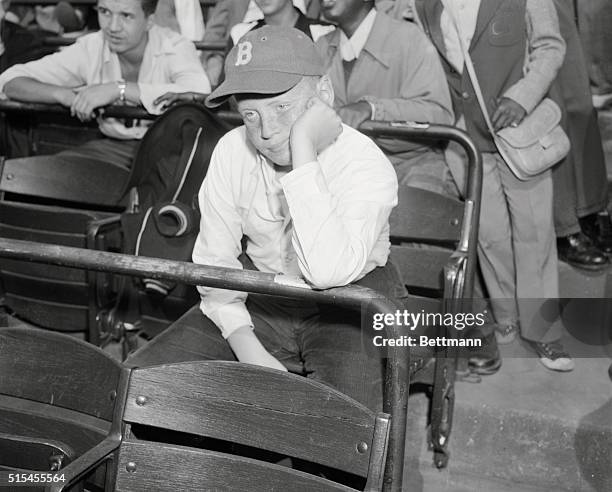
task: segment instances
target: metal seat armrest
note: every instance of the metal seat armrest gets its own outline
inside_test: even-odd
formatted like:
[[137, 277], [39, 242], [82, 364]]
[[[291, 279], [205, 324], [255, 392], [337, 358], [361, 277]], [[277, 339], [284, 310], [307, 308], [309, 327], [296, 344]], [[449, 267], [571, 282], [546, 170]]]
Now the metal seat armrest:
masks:
[[[95, 345], [100, 345], [103, 337], [98, 321], [98, 312], [106, 293], [109, 289], [108, 285], [112, 281], [107, 273], [96, 272], [89, 270], [87, 274], [89, 289], [89, 299], [88, 340]], [[116, 214], [109, 217], [90, 221], [87, 226], [86, 237], [86, 245], [88, 250], [101, 250], [105, 249], [100, 239], [100, 235], [113, 229], [120, 230], [121, 222], [121, 214]]]
[[444, 268], [444, 291], [443, 295], [446, 306], [448, 308], [447, 312], [456, 312], [456, 309], [459, 308], [465, 293], [465, 282], [468, 264], [468, 254], [460, 251], [455, 251], [451, 256]]
[[121, 220], [121, 214], [117, 214], [106, 218], [94, 220], [88, 223], [87, 232], [87, 249], [98, 249], [96, 241], [99, 235], [104, 232], [110, 230], [115, 227], [119, 227]]
[[121, 441], [121, 436], [116, 434], [111, 434], [94, 447], [72, 462], [66, 467], [55, 473], [63, 475], [65, 481], [51, 485], [45, 488], [45, 492], [60, 492], [71, 487], [86, 474], [98, 466], [111, 457], [114, 452], [119, 448]]

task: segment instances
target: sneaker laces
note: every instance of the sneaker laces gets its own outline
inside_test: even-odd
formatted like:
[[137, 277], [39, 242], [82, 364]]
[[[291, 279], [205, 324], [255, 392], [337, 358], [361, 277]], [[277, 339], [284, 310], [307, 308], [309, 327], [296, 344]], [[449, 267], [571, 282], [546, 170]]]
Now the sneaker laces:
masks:
[[513, 333], [518, 332], [519, 329], [517, 325], [513, 324], [508, 324], [506, 325], [498, 325], [497, 330], [500, 334], [504, 336], [508, 336]]
[[536, 350], [538, 354], [552, 360], [556, 360], [560, 358], [572, 358], [566, 351], [560, 342], [551, 342], [547, 343], [539, 342], [535, 343]]

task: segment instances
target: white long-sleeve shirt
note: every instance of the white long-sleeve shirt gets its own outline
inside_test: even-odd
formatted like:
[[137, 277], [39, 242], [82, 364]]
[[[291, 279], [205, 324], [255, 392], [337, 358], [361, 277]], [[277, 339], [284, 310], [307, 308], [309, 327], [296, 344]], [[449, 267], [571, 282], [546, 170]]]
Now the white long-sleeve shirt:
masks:
[[[206, 177], [199, 193], [201, 220], [200, 231], [193, 252], [193, 262], [240, 269], [241, 238], [247, 236], [246, 253], [260, 271], [279, 274], [299, 275], [316, 288], [325, 288], [346, 285], [361, 278], [378, 266], [385, 265], [390, 252], [388, 215], [397, 203], [397, 178], [391, 163], [371, 140], [346, 125], [336, 141], [319, 155], [317, 160], [306, 164], [279, 178], [273, 166], [248, 142], [244, 127], [234, 129], [221, 139], [214, 150]], [[246, 293], [199, 286], [202, 312], [216, 324], [226, 339], [237, 328], [253, 325], [245, 305]]]
[[[210, 84], [202, 66], [193, 43], [170, 29], [154, 26], [148, 31], [149, 38], [143, 57], [138, 79], [141, 103], [150, 114], [161, 114], [160, 108], [152, 103], [156, 98], [167, 92], [193, 92], [210, 93]], [[76, 43], [58, 52], [25, 64], [14, 65], [0, 75], [0, 92], [6, 83], [17, 77], [30, 77], [40, 82], [74, 88], [80, 86], [114, 82], [123, 79], [118, 55], [110, 51], [102, 32], [100, 31], [78, 38]], [[111, 118], [99, 118], [98, 122], [101, 132], [110, 137], [121, 139], [141, 139], [150, 123], [127, 127], [119, 120]]]

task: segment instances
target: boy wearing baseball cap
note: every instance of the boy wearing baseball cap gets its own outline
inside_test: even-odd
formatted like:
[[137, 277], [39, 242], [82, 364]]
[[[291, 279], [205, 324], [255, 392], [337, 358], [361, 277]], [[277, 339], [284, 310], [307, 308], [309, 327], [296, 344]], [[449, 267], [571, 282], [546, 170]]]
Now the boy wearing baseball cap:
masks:
[[[226, 133], [216, 147], [199, 196], [201, 226], [192, 257], [196, 263], [243, 269], [243, 264], [265, 272], [299, 277], [315, 288], [328, 288], [355, 283], [375, 289], [393, 298], [405, 295], [396, 271], [387, 262], [389, 251], [389, 213], [397, 202], [397, 179], [391, 163], [370, 139], [342, 123], [333, 108], [333, 90], [313, 42], [297, 29], [266, 26], [247, 34], [230, 52], [225, 63], [226, 80], [206, 99], [211, 108], [234, 96], [245, 125]], [[368, 357], [362, 349], [360, 314], [309, 302], [283, 299], [200, 286], [201, 302], [158, 337], [127, 359], [132, 366], [201, 359], [231, 359], [286, 370], [298, 371], [329, 384], [376, 410], [382, 405], [381, 360]], [[246, 239], [245, 260], [240, 262], [243, 235]]]

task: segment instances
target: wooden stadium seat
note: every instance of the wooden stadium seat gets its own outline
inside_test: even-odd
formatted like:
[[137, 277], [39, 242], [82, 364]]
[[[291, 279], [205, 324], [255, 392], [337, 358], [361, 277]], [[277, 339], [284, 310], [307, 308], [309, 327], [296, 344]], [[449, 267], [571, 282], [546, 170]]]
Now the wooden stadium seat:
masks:
[[[0, 160], [0, 233], [3, 237], [32, 240], [60, 245], [94, 249], [119, 248], [118, 217], [115, 213], [78, 208], [78, 200], [83, 192], [83, 187], [59, 170], [34, 168], [14, 166], [20, 160], [6, 161]], [[101, 340], [96, 320], [98, 312], [114, 303], [114, 291], [111, 277], [107, 274], [92, 273], [88, 271], [21, 261], [2, 259], [0, 263], [0, 280], [4, 303], [18, 318], [37, 326], [60, 331], [83, 332], [86, 338], [96, 344]], [[64, 186], [60, 177], [73, 186]], [[48, 203], [27, 203], [36, 200]]]
[[407, 286], [412, 291], [439, 293], [444, 292], [444, 280], [443, 271], [448, 262], [449, 257], [459, 243], [464, 211], [464, 202], [429, 191], [407, 186], [400, 186], [398, 196], [398, 206], [394, 209], [390, 218], [390, 226], [392, 242], [391, 253], [392, 259], [401, 272]]
[[[154, 241], [148, 236], [155, 227], [157, 213], [148, 210], [165, 202], [178, 201], [197, 212], [193, 205], [215, 143], [229, 128], [199, 104], [184, 104], [169, 110], [145, 134], [128, 177], [126, 171], [111, 167], [104, 169], [97, 165], [23, 159], [0, 160], [0, 192], [5, 196], [0, 205], [0, 233], [6, 229], [8, 237], [79, 247], [115, 248], [134, 253], [139, 233], [143, 232], [147, 238], [138, 254], [165, 255], [189, 259], [195, 234], [191, 229], [178, 238], [153, 234]], [[119, 338], [130, 341], [131, 337], [123, 337], [125, 326], [130, 336], [141, 328], [148, 337], [154, 336], [196, 302], [199, 296], [192, 286], [174, 285], [166, 295], [146, 291], [139, 282], [135, 287], [130, 281], [118, 283], [116, 296], [108, 276], [92, 275], [84, 271], [28, 264], [13, 260], [6, 269], [0, 261], [0, 277], [5, 279], [5, 296], [8, 306], [25, 320], [38, 326], [68, 331], [87, 331], [92, 342], [97, 343], [99, 331], [104, 339]], [[9, 109], [10, 115], [29, 115], [33, 118], [66, 117], [65, 109], [49, 105], [35, 105], [5, 101], [0, 106]], [[128, 197], [130, 188], [138, 193], [137, 207], [117, 207], [121, 197]], [[121, 226], [123, 244], [113, 240], [109, 246], [103, 233], [111, 229], [111, 224], [115, 224], [115, 239]], [[93, 247], [88, 227], [95, 228], [99, 223], [104, 229]], [[199, 165], [189, 167], [189, 172], [182, 177], [183, 165], [192, 159]], [[147, 114], [142, 108], [131, 108], [139, 119]], [[110, 211], [122, 214], [114, 223]], [[196, 134], [196, 154], [190, 154]], [[147, 227], [142, 228], [143, 218], [148, 218]], [[168, 118], [173, 118], [169, 129]], [[40, 128], [34, 124], [34, 133]]]
[[[0, 328], [0, 470], [39, 471], [64, 470], [71, 464], [78, 466], [84, 455], [91, 454], [92, 449], [113, 449], [120, 438], [119, 426], [129, 371], [109, 356], [92, 345], [65, 335], [29, 328]], [[103, 481], [103, 472], [95, 481], [99, 483]]]
[[[38, 155], [48, 155], [73, 148], [90, 140], [96, 139], [102, 136], [95, 121], [91, 122], [81, 122], [77, 119], [70, 116], [67, 111], [50, 113], [48, 112], [22, 111], [17, 110], [4, 113], [5, 122], [4, 135], [4, 152], [7, 158], [17, 158]], [[28, 104], [5, 100], [3, 104], [27, 105]]]
[[[82, 270], [7, 259], [0, 259], [0, 283], [5, 305], [16, 317], [39, 327], [68, 332], [82, 332], [89, 341], [97, 345], [101, 339], [95, 317], [100, 311], [114, 302], [111, 275]], [[105, 220], [96, 212], [9, 202], [0, 202], [0, 235], [10, 238], [31, 240], [67, 246], [104, 249], [107, 242], [112, 242], [106, 235], [97, 233], [107, 228]]]
[[[427, 313], [449, 313], [470, 312], [472, 295], [469, 286], [473, 285], [476, 241], [470, 241], [469, 228], [475, 226], [467, 223], [474, 203], [456, 200], [430, 191], [405, 186], [399, 188], [399, 203], [392, 213], [390, 220], [391, 240], [391, 258], [399, 269], [403, 280], [412, 295], [421, 297], [421, 302], [416, 304]], [[447, 451], [452, 422], [457, 351], [453, 348], [415, 348], [410, 372], [414, 375], [411, 381], [425, 383], [433, 387], [431, 414], [431, 436], [435, 462], [438, 467], [446, 466], [448, 455]], [[425, 334], [429, 337], [459, 338], [463, 334], [453, 327], [431, 326], [418, 328], [413, 334], [417, 336]]]
[[38, 159], [19, 158], [0, 161], [0, 191], [11, 196], [20, 196], [22, 201], [30, 201], [34, 197], [89, 206], [94, 209], [117, 208], [124, 191], [123, 184], [127, 181], [129, 174], [127, 170], [117, 166], [101, 166], [97, 163], [84, 160], [78, 163], [60, 162], [42, 157]]
[[[381, 490], [389, 427], [389, 416], [382, 413], [376, 414], [345, 395], [316, 381], [280, 371], [234, 362], [207, 361], [163, 365], [132, 370], [123, 420], [124, 432], [117, 459], [114, 491], [153, 492], [204, 490], [245, 491], [293, 490], [322, 492], [356, 490], [333, 480], [335, 469], [361, 477], [367, 491]], [[262, 459], [271, 453], [325, 466], [324, 477], [284, 466]], [[231, 451], [248, 449], [249, 453]]]

